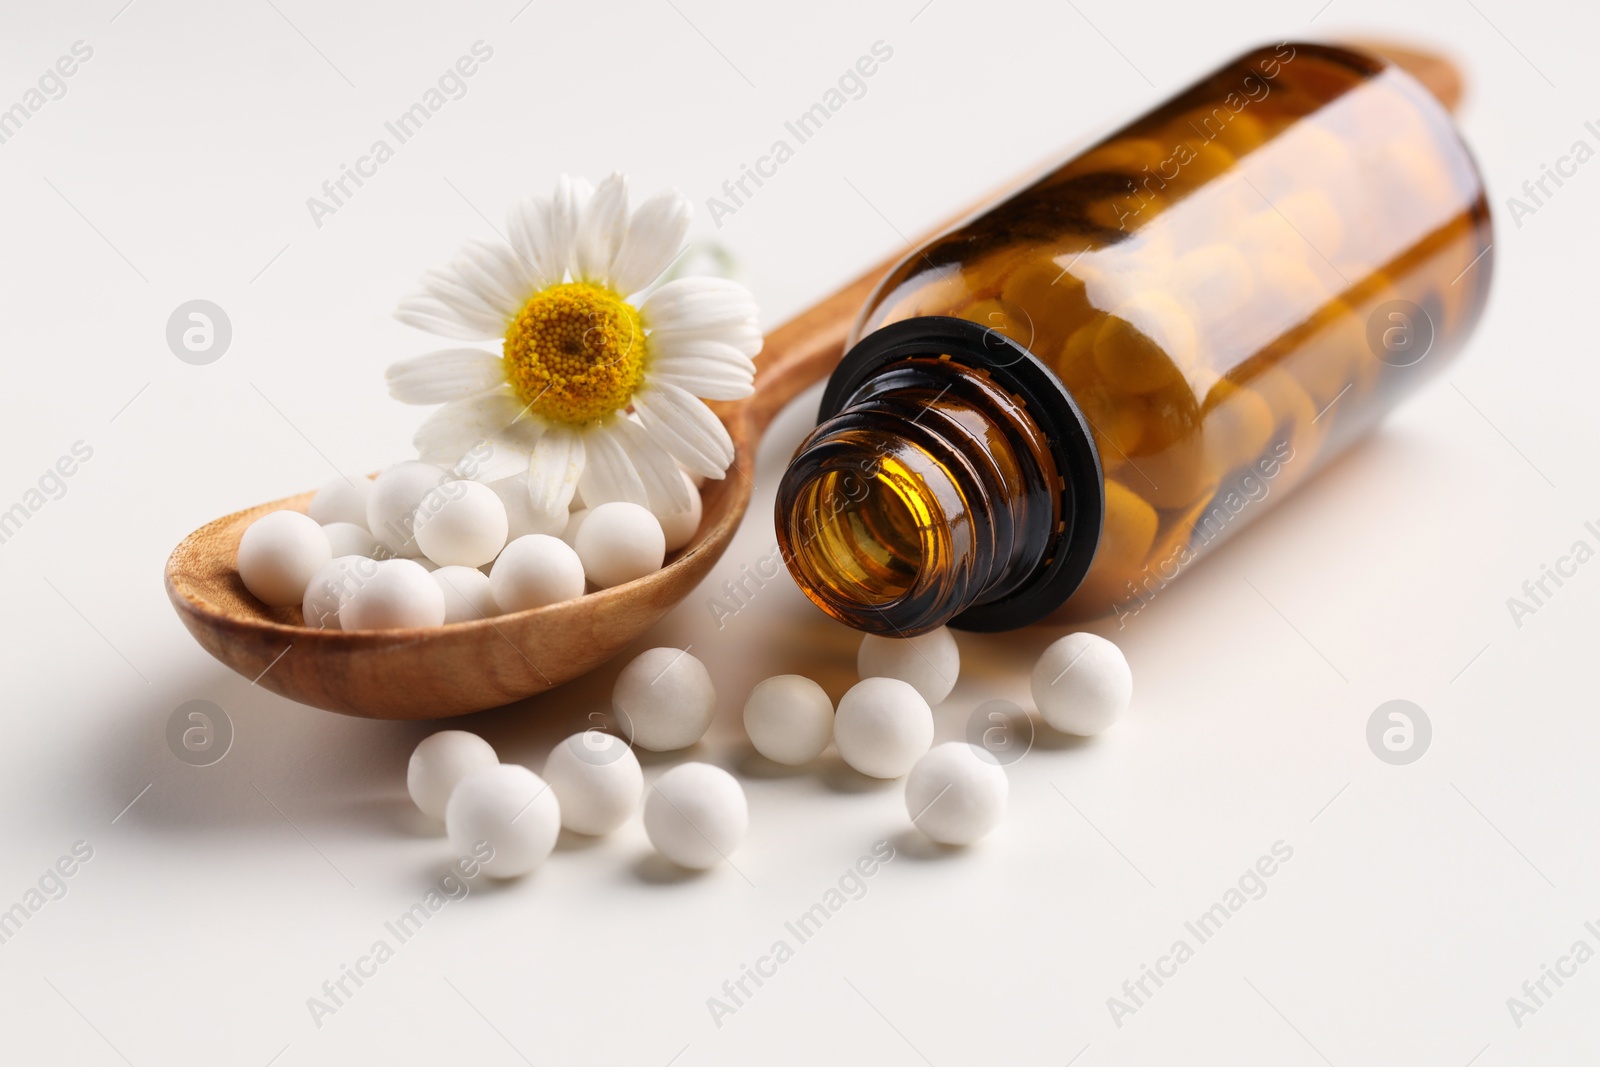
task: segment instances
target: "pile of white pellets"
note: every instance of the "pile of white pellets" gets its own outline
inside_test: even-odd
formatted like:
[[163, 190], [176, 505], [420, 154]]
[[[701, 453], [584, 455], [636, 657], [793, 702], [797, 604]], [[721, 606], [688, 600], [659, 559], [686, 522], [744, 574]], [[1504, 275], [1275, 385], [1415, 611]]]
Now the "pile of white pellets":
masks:
[[306, 626], [319, 629], [370, 630], [436, 626], [546, 606], [643, 577], [661, 568], [667, 555], [690, 543], [702, 519], [701, 498], [692, 478], [683, 474], [692, 506], [659, 515], [636, 503], [612, 502], [545, 515], [533, 509], [525, 475], [488, 483], [461, 478], [434, 464], [408, 460], [390, 467], [372, 480], [335, 478], [314, 495], [305, 514], [286, 509], [267, 513], [244, 530], [237, 553], [237, 568], [244, 587], [261, 602], [274, 607], [301, 606]]
[[[659, 753], [686, 749], [701, 740], [713, 720], [717, 694], [708, 669], [685, 650], [663, 647], [644, 651], [621, 670], [614, 685], [611, 708], [622, 736], [594, 729], [573, 735], [554, 746], [540, 774], [520, 765], [502, 764], [488, 741], [462, 730], [444, 730], [423, 739], [410, 758], [406, 784], [422, 812], [442, 821], [452, 849], [461, 857], [491, 855], [481, 868], [493, 878], [518, 877], [535, 869], [551, 854], [561, 829], [584, 835], [608, 835], [640, 811], [648, 840], [664, 858], [686, 869], [707, 869], [725, 860], [741, 845], [749, 829], [749, 809], [743, 788], [734, 774], [705, 762], [682, 762], [657, 777], [648, 790], [633, 745]], [[819, 684], [801, 675], [777, 675], [756, 685], [743, 706], [743, 726], [755, 751], [775, 762], [798, 767], [818, 759], [832, 742], [844, 764], [871, 778], [903, 779], [907, 817], [927, 838], [946, 846], [967, 846], [987, 835], [1004, 817], [1008, 793], [1007, 771], [988, 750], [962, 741], [934, 745], [933, 707], [950, 695], [961, 665], [954, 635], [942, 628], [914, 639], [863, 638], [856, 661], [861, 678], [835, 706]], [[1096, 635], [1075, 632], [1052, 643], [1035, 664], [1030, 687], [1041, 718], [1056, 731], [1085, 736], [1099, 733], [1114, 722], [1131, 701], [1132, 675], [1118, 646]]]
[[[306, 512], [274, 510], [252, 523], [241, 537], [236, 564], [244, 588], [270, 607], [300, 606], [307, 627], [368, 630], [437, 626], [545, 606], [650, 575], [693, 538], [703, 516], [698, 486], [685, 474], [691, 508], [661, 516], [633, 503], [611, 502], [551, 516], [534, 511], [525, 475], [486, 484], [418, 460], [395, 464], [371, 480], [334, 479], [315, 493]], [[560, 831], [604, 836], [641, 810], [646, 836], [665, 858], [690, 870], [713, 867], [739, 848], [750, 826], [744, 787], [730, 772], [702, 761], [678, 763], [654, 780], [648, 792], [634, 746], [657, 752], [683, 751], [701, 740], [713, 720], [717, 691], [707, 668], [685, 650], [655, 647], [639, 655], [618, 673], [611, 706], [621, 735], [593, 729], [570, 736], [552, 749], [541, 772], [502, 762], [487, 741], [463, 730], [441, 730], [420, 743], [408, 764], [408, 790], [422, 812], [443, 822], [451, 847], [463, 858], [493, 853], [481, 868], [492, 877], [516, 877], [534, 870], [551, 854]], [[1008, 792], [1007, 771], [990, 751], [962, 741], [935, 745], [934, 707], [949, 697], [960, 671], [960, 654], [954, 635], [942, 628], [912, 639], [864, 637], [857, 656], [859, 680], [835, 705], [820, 685], [801, 675], [778, 675], [755, 685], [743, 707], [743, 725], [754, 750], [774, 762], [798, 767], [819, 759], [831, 743], [847, 766], [874, 779], [903, 779], [907, 818], [928, 838], [947, 846], [966, 846], [986, 836], [1004, 816]], [[1131, 673], [1117, 645], [1090, 633], [1073, 633], [1048, 646], [1032, 671], [1032, 693], [1041, 718], [1058, 731], [1085, 736], [1101, 732], [1121, 714], [1131, 699]]]

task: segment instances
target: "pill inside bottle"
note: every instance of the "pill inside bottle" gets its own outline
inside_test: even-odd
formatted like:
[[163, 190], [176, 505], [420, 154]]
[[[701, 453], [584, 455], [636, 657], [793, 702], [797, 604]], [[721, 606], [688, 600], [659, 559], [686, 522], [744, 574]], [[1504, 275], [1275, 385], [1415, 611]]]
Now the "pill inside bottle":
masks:
[[1134, 613], [1209, 550], [1261, 515], [1455, 357], [1481, 315], [1492, 271], [1491, 224], [1483, 181], [1445, 106], [1410, 69], [1451, 100], [1457, 89], [1447, 64], [1419, 54], [1288, 43], [1252, 50], [904, 258], [868, 300], [823, 396], [818, 425], [798, 449], [779, 487], [775, 520], [782, 553], [803, 592], [824, 611], [863, 631], [909, 636], [947, 624], [977, 630], [1005, 630], [1044, 619]]

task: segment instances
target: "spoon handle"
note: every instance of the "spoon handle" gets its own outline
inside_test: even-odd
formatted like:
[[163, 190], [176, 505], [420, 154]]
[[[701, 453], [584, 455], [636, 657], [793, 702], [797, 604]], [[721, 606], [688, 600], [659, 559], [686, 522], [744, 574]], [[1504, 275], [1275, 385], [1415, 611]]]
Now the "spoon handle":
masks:
[[[758, 439], [776, 413], [798, 394], [828, 375], [843, 357], [847, 339], [860, 312], [881, 280], [905, 258], [907, 251], [898, 251], [877, 263], [839, 289], [765, 335], [762, 353], [758, 355], [754, 394], [735, 408], [714, 405], [725, 418], [735, 413], [746, 420], [753, 439]], [[961, 211], [946, 217], [907, 245], [907, 250], [921, 247], [988, 206], [1046, 174], [1060, 162], [1054, 155], [1049, 161], [1007, 181]]]
[[803, 390], [827, 376], [843, 357], [846, 339], [861, 308], [866, 304], [877, 284], [905, 254], [897, 252], [767, 334], [757, 364], [754, 394], [742, 404], [741, 416], [746, 419], [753, 438], [758, 438], [776, 413]]

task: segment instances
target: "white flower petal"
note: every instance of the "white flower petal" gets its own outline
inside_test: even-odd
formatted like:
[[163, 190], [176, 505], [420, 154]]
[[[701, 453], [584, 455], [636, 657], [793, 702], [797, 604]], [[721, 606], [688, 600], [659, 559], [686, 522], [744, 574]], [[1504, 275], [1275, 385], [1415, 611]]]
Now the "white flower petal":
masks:
[[644, 428], [630, 419], [624, 417], [617, 420], [614, 425], [616, 434], [642, 482], [646, 493], [649, 508], [657, 515], [686, 511], [691, 503], [688, 488], [676, 462]]
[[659, 364], [650, 372], [650, 381], [674, 385], [700, 398], [725, 401], [742, 399], [752, 394], [754, 388], [753, 375], [731, 368], [721, 361], [681, 359], [671, 365]]
[[714, 361], [750, 375], [754, 375], [756, 368], [753, 359], [736, 346], [723, 341], [701, 338], [687, 339], [675, 334], [657, 340], [657, 335], [651, 334], [650, 349], [654, 366], [666, 367], [681, 359], [697, 362]]
[[585, 206], [593, 194], [593, 188], [584, 179], [561, 175], [552, 197], [535, 196], [515, 204], [507, 215], [512, 243], [521, 257], [532, 264], [539, 276], [539, 288], [562, 283], [572, 267], [574, 245]]
[[473, 241], [464, 246], [455, 267], [464, 279], [469, 280], [492, 308], [503, 315], [508, 322], [516, 316], [532, 293], [539, 287], [534, 270], [506, 246], [482, 241]]
[[538, 289], [561, 283], [564, 279], [570, 249], [556, 240], [551, 230], [552, 203], [548, 197], [534, 196], [512, 204], [507, 215], [509, 235], [513, 247], [519, 258], [529, 266], [533, 288]]
[[446, 403], [431, 415], [416, 432], [413, 442], [423, 461], [452, 466], [481, 442], [486, 441], [528, 453], [533, 450], [543, 429], [542, 423], [525, 416], [522, 403], [506, 388]]
[[440, 336], [461, 340], [490, 340], [504, 337], [504, 328], [495, 329], [487, 325], [480, 325], [476, 316], [470, 318], [460, 315], [452, 308], [430, 296], [415, 295], [403, 299], [394, 313], [397, 319], [406, 324]]
[[644, 484], [615, 431], [613, 423], [596, 426], [583, 431], [586, 463], [578, 486], [588, 507], [612, 501], [626, 501], [648, 507], [648, 497]]
[[[750, 395], [754, 388], [755, 363], [736, 348], [719, 341], [700, 340], [688, 341], [679, 340], [663, 346], [651, 344], [650, 380], [666, 382], [680, 387], [698, 397], [716, 400], [737, 400]], [[656, 334], [649, 336], [654, 342]]]
[[497, 389], [506, 382], [503, 360], [491, 352], [476, 348], [456, 348], [437, 351], [396, 362], [387, 369], [385, 376], [391, 397], [406, 404], [441, 404]]
[[669, 348], [709, 341], [727, 345], [750, 357], [757, 355], [762, 349], [764, 341], [758, 322], [753, 318], [735, 323], [713, 323], [665, 328], [658, 325], [651, 329], [649, 335], [658, 352], [664, 352]]
[[594, 187], [585, 179], [562, 174], [559, 179], [551, 204], [549, 231], [552, 243], [552, 253], [562, 270], [576, 275], [574, 259], [578, 233], [585, 211], [595, 192]]
[[479, 292], [475, 281], [452, 267], [433, 271], [424, 277], [424, 292], [455, 312], [462, 320], [487, 330], [497, 330], [503, 334], [513, 312], [508, 312], [495, 306], [488, 294]]
[[528, 491], [534, 510], [542, 516], [567, 511], [586, 465], [586, 452], [583, 435], [569, 427], [557, 425], [547, 430], [533, 451], [528, 469]]
[[713, 325], [737, 325], [754, 321], [758, 311], [753, 295], [743, 286], [728, 279], [694, 275], [668, 282], [650, 294], [640, 307], [646, 326], [653, 329], [701, 329]]
[[686, 391], [672, 384], [652, 382], [635, 395], [633, 403], [644, 427], [660, 445], [693, 472], [712, 478], [721, 478], [734, 457], [734, 447], [726, 429], [705, 404]]
[[657, 194], [644, 202], [633, 214], [610, 271], [611, 288], [626, 296], [643, 290], [669, 266], [680, 251], [693, 214], [693, 205], [686, 196], [673, 188]]
[[573, 252], [574, 277], [604, 285], [609, 281], [610, 271], [627, 229], [627, 180], [622, 174], [614, 173], [602, 182], [585, 206], [577, 229]]
[[525, 448], [515, 447], [491, 440], [486, 439], [475, 443], [461, 458], [452, 465], [452, 472], [459, 478], [487, 482], [496, 481], [524, 473], [528, 468], [531, 454]]

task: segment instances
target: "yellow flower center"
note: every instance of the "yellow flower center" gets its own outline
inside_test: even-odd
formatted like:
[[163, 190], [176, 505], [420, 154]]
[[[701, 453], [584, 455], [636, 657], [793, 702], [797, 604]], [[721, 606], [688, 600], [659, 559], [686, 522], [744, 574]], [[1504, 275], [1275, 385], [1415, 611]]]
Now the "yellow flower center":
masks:
[[643, 376], [646, 339], [638, 311], [609, 289], [579, 281], [550, 287], [531, 296], [508, 328], [503, 347], [508, 382], [531, 411], [548, 419], [569, 424], [591, 423], [626, 407]]

